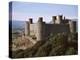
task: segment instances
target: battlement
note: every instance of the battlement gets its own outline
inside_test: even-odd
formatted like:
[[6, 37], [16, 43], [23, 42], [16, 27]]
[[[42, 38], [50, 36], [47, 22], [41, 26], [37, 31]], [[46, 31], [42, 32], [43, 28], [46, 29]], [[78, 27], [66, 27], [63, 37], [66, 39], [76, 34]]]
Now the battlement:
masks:
[[63, 32], [67, 33], [71, 33], [76, 31], [76, 22], [69, 20], [71, 19], [67, 19], [64, 17], [63, 19], [63, 15], [60, 15], [56, 16], [52, 16], [52, 21], [50, 22], [53, 22], [48, 24], [43, 21], [43, 17], [39, 17], [38, 21], [35, 23], [33, 23], [33, 19], [31, 18], [28, 19], [30, 20], [26, 22], [25, 27], [25, 35], [33, 35], [37, 38], [38, 42], [40, 40], [46, 40], [46, 38], [49, 34], [50, 36], [50, 33], [53, 33], [54, 35], [58, 33], [63, 33]]
[[43, 22], [43, 17], [39, 17], [38, 22]]
[[[57, 16], [52, 16], [52, 18], [51, 22], [54, 24], [62, 24], [63, 23], [64, 25], [64, 22], [68, 21], [65, 19], [65, 15], [63, 18], [63, 15], [59, 15]], [[43, 22], [43, 17], [39, 17], [37, 22]], [[29, 18], [29, 23], [32, 24], [33, 24], [33, 18]]]

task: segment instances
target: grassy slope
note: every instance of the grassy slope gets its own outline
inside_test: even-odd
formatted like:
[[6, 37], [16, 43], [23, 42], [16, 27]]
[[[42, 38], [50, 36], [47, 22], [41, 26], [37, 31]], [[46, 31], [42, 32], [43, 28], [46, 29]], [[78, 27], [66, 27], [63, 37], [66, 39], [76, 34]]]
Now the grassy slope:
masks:
[[13, 52], [12, 57], [15, 58], [19, 58], [32, 57], [37, 57], [50, 56], [55, 56], [66, 55], [70, 55], [77, 54], [78, 50], [77, 45], [77, 37], [78, 39], [77, 33], [67, 34], [66, 34], [60, 33], [62, 34], [58, 34], [53, 37], [53, 34], [50, 35], [48, 39], [49, 40], [42, 41], [38, 41], [32, 48], [24, 50], [20, 50]]

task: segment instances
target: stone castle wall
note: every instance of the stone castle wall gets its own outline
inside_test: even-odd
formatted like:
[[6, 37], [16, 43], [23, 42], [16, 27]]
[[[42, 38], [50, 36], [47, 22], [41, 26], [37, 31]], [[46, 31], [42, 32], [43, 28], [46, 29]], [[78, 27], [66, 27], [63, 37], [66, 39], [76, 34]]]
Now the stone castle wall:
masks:
[[25, 30], [25, 34], [30, 35], [35, 35], [38, 41], [41, 40], [45, 40], [48, 35], [50, 35], [50, 33], [53, 33], [55, 36], [56, 33], [60, 33], [67, 32], [68, 33], [77, 31], [76, 30], [76, 23], [70, 20], [70, 21], [62, 19], [62, 18], [61, 14], [60, 16], [56, 16], [58, 17], [54, 16], [52, 17], [52, 21], [53, 23], [52, 24], [48, 24], [44, 22], [43, 23], [43, 18], [41, 17], [39, 17], [38, 22], [34, 24], [31, 18], [30, 17], [29, 22], [27, 22], [25, 26], [26, 26]]
[[62, 33], [64, 32], [67, 33], [65, 32], [69, 33], [70, 32], [69, 27], [69, 25], [67, 23], [66, 25], [62, 24], [46, 24], [46, 36], [50, 35], [50, 33], [53, 33], [55, 35], [57, 33]]

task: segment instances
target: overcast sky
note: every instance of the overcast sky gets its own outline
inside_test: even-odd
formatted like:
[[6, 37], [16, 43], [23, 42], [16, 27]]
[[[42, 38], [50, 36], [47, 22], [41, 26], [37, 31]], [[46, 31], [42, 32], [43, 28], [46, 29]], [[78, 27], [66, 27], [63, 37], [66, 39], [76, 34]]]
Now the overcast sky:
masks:
[[[78, 17], [78, 6], [76, 5], [68, 5], [54, 4], [40, 3], [36, 3], [22, 2], [12, 2], [12, 20], [17, 20], [24, 21], [29, 19], [27, 18], [33, 18], [33, 19], [35, 23], [38, 19], [38, 17], [43, 17], [44, 21], [49, 22], [47, 21], [51, 21], [52, 17], [52, 16], [56, 15], [60, 15], [64, 14], [62, 15], [66, 17], [67, 18], [71, 18], [69, 19], [73, 18], [71, 19], [77, 19]], [[10, 13], [11, 13], [11, 12], [10, 11]]]

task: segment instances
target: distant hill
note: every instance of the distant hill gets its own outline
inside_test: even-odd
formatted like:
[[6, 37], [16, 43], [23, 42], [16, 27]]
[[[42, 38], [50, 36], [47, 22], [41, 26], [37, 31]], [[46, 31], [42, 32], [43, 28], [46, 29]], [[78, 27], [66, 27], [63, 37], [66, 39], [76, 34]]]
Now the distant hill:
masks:
[[12, 21], [14, 20], [11, 21], [10, 19], [9, 23], [11, 27], [12, 24], [12, 29], [20, 28], [18, 29], [23, 28], [24, 28], [25, 21], [14, 21], [16, 20]]

